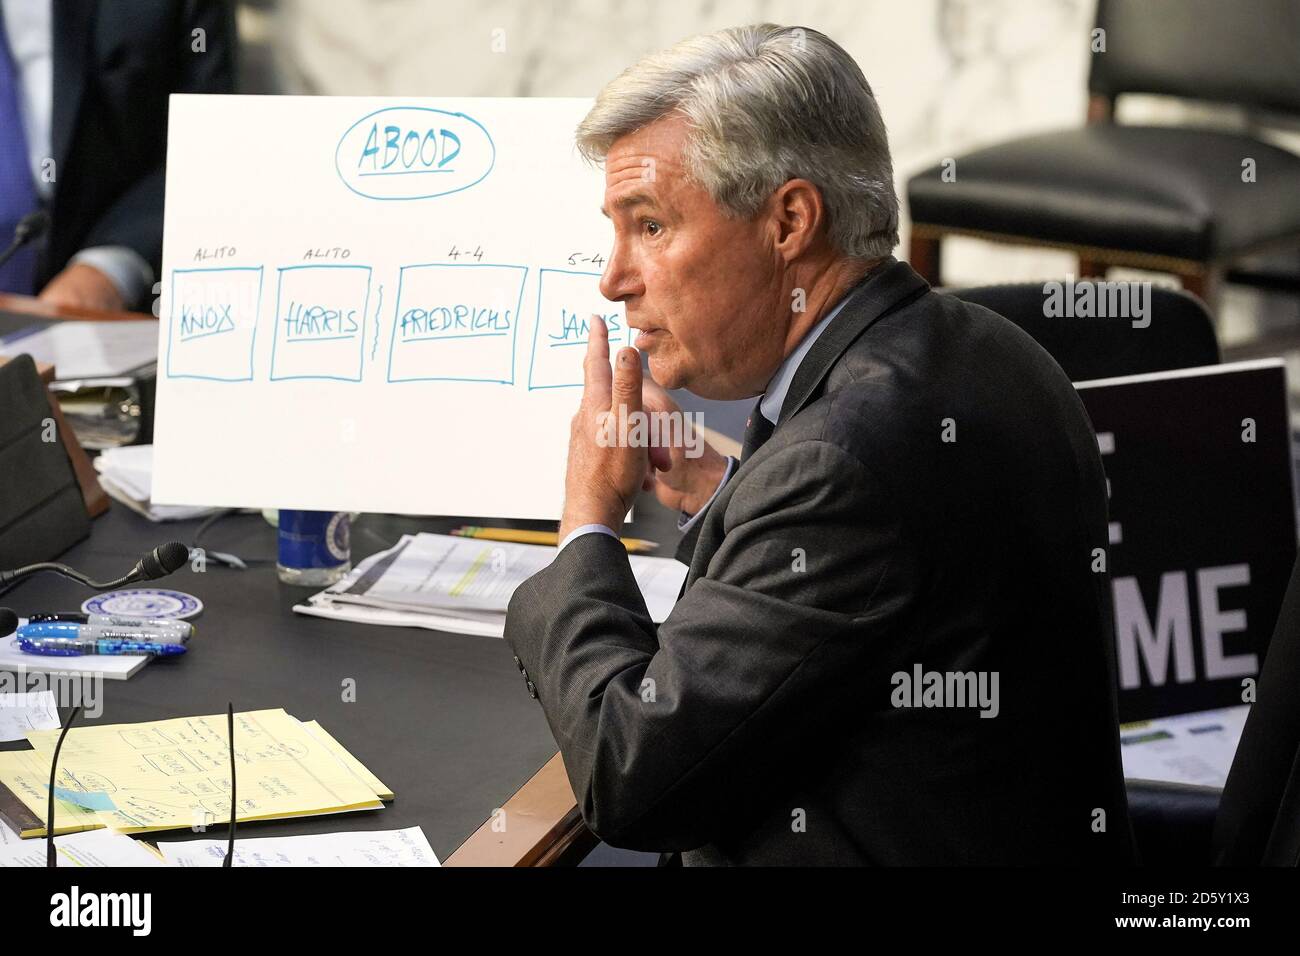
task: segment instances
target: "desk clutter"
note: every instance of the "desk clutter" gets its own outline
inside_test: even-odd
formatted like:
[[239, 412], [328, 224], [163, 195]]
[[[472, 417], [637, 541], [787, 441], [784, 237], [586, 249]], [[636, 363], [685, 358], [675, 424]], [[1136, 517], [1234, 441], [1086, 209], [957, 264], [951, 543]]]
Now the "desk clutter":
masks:
[[27, 618], [18, 618], [10, 608], [0, 608], [0, 671], [35, 672], [69, 675], [85, 675], [124, 680], [134, 675], [146, 662], [162, 657], [176, 657], [184, 654], [196, 627], [184, 619], [202, 611], [202, 601], [183, 592], [157, 588], [128, 588], [95, 595], [84, 602], [81, 611], [36, 613]]
[[[236, 845], [232, 866], [240, 867], [436, 867], [441, 865], [419, 826], [387, 831], [363, 831], [240, 840]], [[220, 867], [226, 852], [225, 840], [203, 840], [157, 843], [157, 847], [115, 831], [102, 829], [67, 835], [56, 842], [57, 867]], [[11, 830], [0, 823], [0, 867], [42, 867], [47, 864], [44, 840], [23, 841]]]
[[218, 509], [201, 506], [173, 505], [154, 505], [152, 501], [153, 445], [133, 445], [107, 449], [94, 459], [94, 466], [99, 475], [100, 484], [110, 497], [153, 522], [185, 520], [209, 515]]
[[[520, 583], [549, 564], [558, 553], [556, 548], [474, 537], [423, 533], [403, 535], [395, 546], [364, 559], [340, 581], [293, 608], [299, 614], [389, 626], [413, 626], [463, 634], [502, 637], [509, 599]], [[674, 559], [629, 555], [631, 566], [653, 621], [661, 624], [672, 610], [688, 568]]]
[[[55, 835], [102, 828], [134, 833], [223, 824], [230, 816], [229, 747], [225, 714], [127, 724], [75, 727], [69, 731], [60, 754], [55, 791]], [[235, 715], [237, 822], [384, 808], [382, 800], [394, 798], [390, 791], [316, 722], [302, 722], [278, 708]], [[25, 838], [45, 835], [50, 764], [59, 730], [42, 730], [25, 734], [33, 749], [0, 753], [0, 818]]]
[[0, 354], [28, 354], [39, 364], [52, 366], [57, 374], [49, 387], [83, 448], [93, 450], [113, 448], [151, 439], [158, 347], [158, 322], [150, 318], [120, 321], [40, 321], [0, 336]]

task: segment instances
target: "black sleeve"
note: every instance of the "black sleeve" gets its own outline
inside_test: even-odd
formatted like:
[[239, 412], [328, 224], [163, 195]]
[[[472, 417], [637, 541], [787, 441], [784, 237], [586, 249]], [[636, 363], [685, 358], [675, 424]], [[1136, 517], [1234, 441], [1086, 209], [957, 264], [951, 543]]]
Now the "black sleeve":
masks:
[[570, 543], [551, 565], [518, 588], [509, 606], [505, 635], [531, 677], [561, 752], [584, 818], [593, 831], [613, 845], [659, 851], [693, 849], [736, 822], [752, 790], [786, 777], [810, 739], [829, 733], [839, 715], [861, 703], [863, 681], [892, 669], [890, 636], [908, 612], [916, 578], [901, 536], [897, 507], [863, 464], [827, 441], [804, 441], [779, 450], [750, 470], [726, 503], [726, 538], [710, 564], [656, 631], [635, 583], [624, 549], [607, 535], [585, 535]]
[[[225, 0], [186, 0], [175, 22], [173, 44], [181, 50], [170, 85], [170, 91], [178, 93], [231, 93], [234, 88], [237, 39], [233, 5]], [[141, 171], [141, 175], [104, 212], [89, 230], [82, 244], [83, 248], [110, 245], [125, 246], [139, 253], [153, 268], [156, 276], [160, 275], [161, 265], [165, 175], [165, 157], [159, 155], [157, 164]], [[196, 53], [192, 48], [195, 29], [204, 30], [205, 51]]]

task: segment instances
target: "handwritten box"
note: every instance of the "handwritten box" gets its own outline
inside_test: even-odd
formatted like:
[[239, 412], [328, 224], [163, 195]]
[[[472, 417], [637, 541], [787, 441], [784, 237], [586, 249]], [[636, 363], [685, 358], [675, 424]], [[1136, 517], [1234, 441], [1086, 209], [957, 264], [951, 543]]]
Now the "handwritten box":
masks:
[[475, 381], [513, 384], [515, 344], [527, 268], [519, 265], [475, 264], [423, 264], [402, 267], [390, 341], [388, 377], [389, 382], [430, 380]]
[[271, 379], [329, 379], [358, 382], [362, 376], [371, 280], [371, 267], [359, 265], [299, 265], [279, 269], [272, 354]]
[[218, 381], [247, 381], [253, 378], [253, 358], [261, 296], [263, 268], [259, 267], [227, 267], [206, 269], [178, 269], [172, 271], [166, 368], [166, 377], [204, 379]]
[[591, 314], [601, 315], [607, 325], [611, 350], [627, 343], [626, 326], [623, 310], [601, 296], [598, 283], [600, 273], [547, 269], [540, 269], [539, 274], [539, 290], [529, 374], [529, 389], [581, 386], [583, 382], [583, 362], [586, 352]]

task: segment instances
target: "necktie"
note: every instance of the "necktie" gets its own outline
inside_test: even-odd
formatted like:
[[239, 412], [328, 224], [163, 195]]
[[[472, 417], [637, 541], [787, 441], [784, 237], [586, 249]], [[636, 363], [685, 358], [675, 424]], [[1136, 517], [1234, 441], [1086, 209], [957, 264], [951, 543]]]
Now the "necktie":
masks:
[[[31, 172], [19, 101], [18, 72], [6, 34], [3, 14], [0, 12], [0, 249], [8, 247], [19, 219], [37, 209], [37, 198]], [[6, 264], [0, 266], [0, 291], [30, 294], [33, 290], [36, 259], [35, 248], [30, 245], [18, 251]]]
[[761, 413], [761, 400], [751, 410], [744, 434], [740, 461], [744, 462], [764, 443], [769, 439], [775, 429], [775, 425]]

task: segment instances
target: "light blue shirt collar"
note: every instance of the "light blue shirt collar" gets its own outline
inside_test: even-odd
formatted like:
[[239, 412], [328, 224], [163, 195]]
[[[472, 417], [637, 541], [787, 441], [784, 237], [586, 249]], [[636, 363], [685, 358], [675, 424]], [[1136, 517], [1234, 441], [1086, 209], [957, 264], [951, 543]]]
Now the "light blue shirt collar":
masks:
[[807, 333], [796, 348], [782, 363], [770, 381], [760, 401], [759, 409], [761, 413], [769, 422], [776, 423], [794, 377], [803, 360], [816, 341], [843, 307], [856, 290], [856, 285]]

